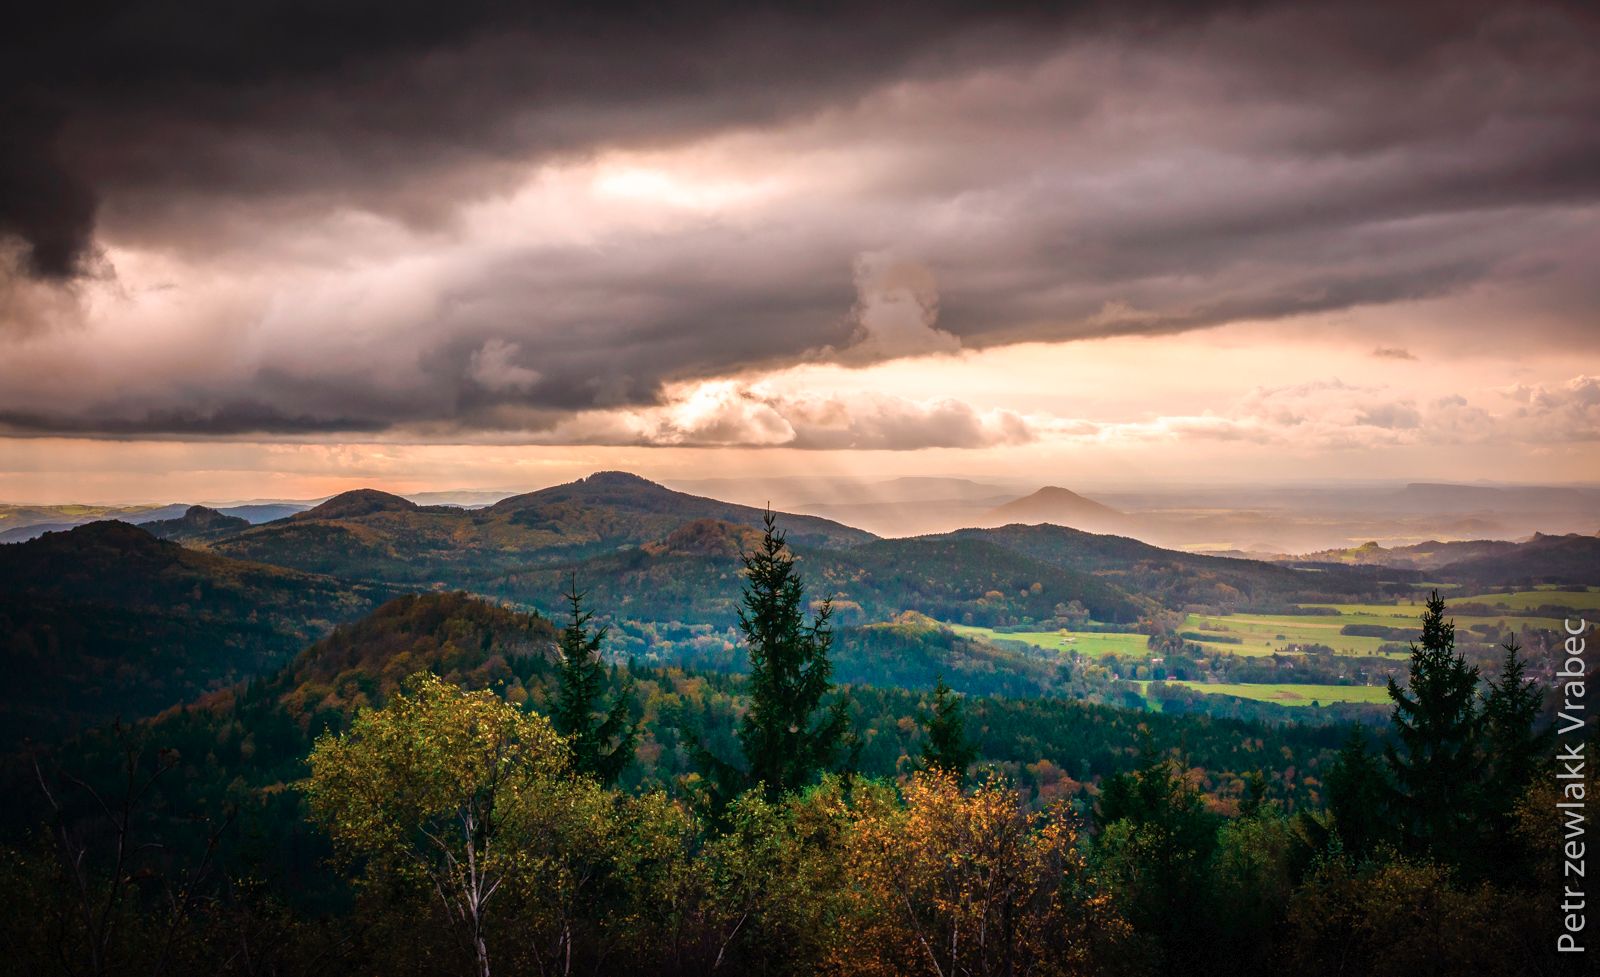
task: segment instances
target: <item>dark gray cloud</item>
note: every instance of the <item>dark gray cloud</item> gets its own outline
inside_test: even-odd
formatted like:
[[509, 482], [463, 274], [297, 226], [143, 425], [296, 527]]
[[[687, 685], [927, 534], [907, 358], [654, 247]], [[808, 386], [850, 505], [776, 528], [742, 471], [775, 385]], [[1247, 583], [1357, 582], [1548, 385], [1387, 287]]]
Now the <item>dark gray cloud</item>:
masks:
[[202, 436], [223, 436], [268, 432], [283, 434], [370, 433], [389, 427], [393, 419], [375, 421], [369, 416], [342, 416], [338, 414], [290, 414], [277, 407], [257, 401], [231, 401], [212, 404], [197, 404], [173, 408], [152, 408], [138, 404], [123, 407], [115, 403], [104, 403], [85, 413], [58, 413], [8, 410], [0, 411], [0, 428], [15, 434], [96, 435], [112, 437], [146, 435], [153, 433]]
[[[187, 297], [211, 279], [238, 283], [227, 301], [193, 299], [150, 328], [147, 349], [204, 338], [214, 355], [151, 356], [144, 375], [46, 388], [42, 332], [63, 336], [55, 363], [87, 354], [44, 284], [16, 279], [0, 290], [0, 342], [32, 343], [36, 358], [0, 363], [0, 427], [105, 435], [372, 432], [393, 428], [553, 431], [575, 410], [657, 404], [667, 384], [813, 359], [859, 366], [889, 357], [1044, 339], [1146, 334], [1462, 295], [1487, 284], [1537, 297], [1550, 341], [1593, 349], [1600, 172], [1600, 21], [1585, 5], [1558, 3], [972, 5], [932, 4], [718, 5], [533, 8], [518, 3], [254, 3], [229, 11], [162, 1], [102, 6], [98, 16], [47, 8], [0, 43], [0, 248], [24, 277], [69, 283], [93, 277], [101, 242], [164, 256]], [[743, 216], [717, 212], [638, 222], [585, 239], [554, 233], [487, 241], [496, 207], [541, 165], [577, 166], [618, 149], [667, 151], [733, 133], [802, 187]], [[340, 213], [397, 223], [379, 234], [330, 223]], [[137, 320], [103, 308], [84, 314], [106, 330]], [[505, 205], [509, 221], [574, 219]], [[915, 443], [882, 420], [883, 442]], [[877, 443], [863, 432], [812, 438]], [[491, 214], [463, 230], [464, 208]]]
[[[723, 126], [768, 123], [914, 72], [948, 70], [952, 63], [1015, 55], [1064, 23], [1097, 18], [1111, 4], [831, 2], [523, 3], [510, 0], [335, 0], [251, 0], [242, 4], [197, 5], [168, 0], [30, 5], [8, 14], [0, 50], [0, 231], [24, 240], [31, 273], [60, 279], [79, 273], [91, 251], [96, 209], [111, 211], [125, 232], [179, 233], [205, 203], [268, 197], [314, 205], [349, 201], [426, 221], [450, 206], [449, 191], [477, 190], [529, 155], [584, 153], [603, 146], [675, 139]], [[1175, 16], [1210, 5], [1152, 1], [1126, 5], [1122, 16]]]

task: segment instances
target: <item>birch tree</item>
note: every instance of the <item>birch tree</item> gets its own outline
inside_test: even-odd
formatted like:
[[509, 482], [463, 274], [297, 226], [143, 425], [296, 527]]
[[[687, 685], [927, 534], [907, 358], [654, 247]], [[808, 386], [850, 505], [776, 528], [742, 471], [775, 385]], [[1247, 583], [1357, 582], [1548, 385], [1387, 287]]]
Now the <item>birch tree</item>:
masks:
[[311, 775], [306, 785], [313, 817], [327, 830], [342, 855], [367, 859], [367, 870], [419, 883], [438, 899], [462, 943], [470, 950], [478, 977], [490, 977], [489, 929], [499, 893], [526, 868], [530, 838], [521, 837], [534, 821], [523, 814], [538, 797], [563, 792], [571, 782], [567, 745], [544, 718], [519, 711], [486, 691], [466, 692], [430, 674], [413, 676], [406, 691], [381, 710], [362, 712], [345, 735], [323, 735], [310, 755]]

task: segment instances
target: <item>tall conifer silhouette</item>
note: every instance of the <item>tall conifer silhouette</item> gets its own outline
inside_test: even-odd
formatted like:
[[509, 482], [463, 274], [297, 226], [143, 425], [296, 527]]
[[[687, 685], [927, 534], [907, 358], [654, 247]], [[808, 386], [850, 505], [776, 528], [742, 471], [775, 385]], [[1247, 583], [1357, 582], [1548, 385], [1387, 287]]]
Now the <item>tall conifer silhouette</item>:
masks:
[[769, 797], [811, 784], [821, 771], [833, 765], [847, 730], [847, 700], [841, 698], [824, 707], [824, 700], [831, 690], [831, 605], [826, 600], [808, 624], [803, 613], [804, 586], [772, 511], [765, 513], [763, 540], [755, 552], [742, 555], [747, 574], [738, 619], [747, 644], [750, 666], [750, 704], [738, 733], [751, 781], [763, 784]]
[[565, 596], [570, 606], [570, 618], [559, 639], [560, 663], [557, 697], [552, 717], [556, 729], [570, 739], [575, 768], [596, 777], [605, 785], [613, 784], [634, 756], [639, 726], [630, 719], [631, 687], [625, 689], [605, 708], [604, 699], [607, 674], [599, 651], [609, 629], [588, 630], [593, 614], [584, 608], [585, 595], [577, 590], [575, 575]]

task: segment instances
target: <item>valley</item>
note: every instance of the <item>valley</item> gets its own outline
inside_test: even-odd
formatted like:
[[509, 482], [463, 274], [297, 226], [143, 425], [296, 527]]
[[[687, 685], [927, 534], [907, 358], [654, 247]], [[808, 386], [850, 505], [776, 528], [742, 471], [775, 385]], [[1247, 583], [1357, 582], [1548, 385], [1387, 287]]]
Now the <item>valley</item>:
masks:
[[[1587, 588], [1482, 591], [1484, 546], [1452, 543], [1456, 555], [1421, 564], [1410, 550], [1394, 566], [1368, 560], [1279, 562], [1191, 553], [1058, 525], [1013, 523], [924, 536], [883, 538], [825, 518], [783, 515], [791, 545], [818, 598], [829, 597], [841, 642], [840, 675], [850, 682], [927, 689], [942, 672], [957, 690], [1072, 696], [1107, 703], [1128, 703], [1128, 683], [1156, 682], [1274, 705], [1321, 703], [1373, 703], [1389, 677], [1402, 674], [1427, 588], [1446, 589], [1466, 654], [1489, 668], [1501, 643], [1514, 637], [1534, 652], [1553, 645], [1561, 613], [1597, 608], [1600, 593]], [[146, 552], [179, 554], [201, 574], [224, 578], [270, 571], [293, 591], [339, 586], [370, 597], [343, 598], [350, 609], [373, 607], [372, 597], [415, 590], [476, 592], [519, 609], [557, 616], [567, 581], [577, 579], [612, 630], [611, 661], [734, 672], [742, 666], [735, 609], [741, 558], [759, 536], [761, 509], [675, 491], [634, 475], [612, 472], [471, 508], [418, 502], [375, 490], [353, 491], [260, 523], [199, 505], [138, 529], [104, 521], [0, 549], [12, 592], [31, 601], [27, 612], [12, 611], [12, 655], [31, 662], [68, 632], [41, 615], [50, 601], [92, 601], [96, 615], [189, 614], [187, 603], [155, 612], [152, 586], [174, 575], [133, 571]], [[94, 595], [59, 590], [70, 577], [45, 560], [109, 547], [104, 573], [140, 575], [101, 583]], [[1063, 490], [1035, 493], [993, 511], [1022, 517], [1053, 506], [1115, 521], [1115, 511]], [[214, 669], [184, 669], [191, 695], [271, 668], [275, 659], [245, 657]], [[84, 663], [111, 654], [145, 657], [139, 649], [165, 632], [153, 620], [121, 626], [126, 651], [83, 649]], [[981, 499], [979, 484], [909, 479], [895, 489], [933, 500], [956, 490]], [[1510, 566], [1552, 551], [1542, 536], [1527, 543], [1494, 543], [1492, 551]], [[1600, 540], [1569, 536], [1564, 544], [1592, 555], [1560, 558], [1600, 580]], [[323, 611], [297, 622], [293, 633], [305, 638], [347, 617]], [[94, 694], [140, 709], [136, 681], [123, 694], [94, 677]], [[82, 681], [100, 672], [67, 658], [60, 681]], [[23, 585], [28, 577], [58, 580], [47, 593]], [[75, 603], [48, 613], [83, 618]]]
[[[605, 473], [468, 508], [358, 489], [260, 521], [206, 506], [183, 507], [137, 525], [100, 519], [0, 547], [0, 617], [7, 670], [22, 681], [0, 688], [0, 789], [25, 800], [0, 816], [0, 839], [18, 839], [47, 817], [90, 818], [92, 795], [155, 763], [139, 822], [179, 863], [210, 864], [204, 825], [221, 824], [248, 842], [228, 846], [216, 868], [232, 876], [255, 874], [296, 919], [339, 910], [350, 897], [304, 794], [319, 751], [416, 694], [423, 675], [460, 695], [483, 694], [523, 717], [559, 715], [571, 687], [565, 659], [574, 586], [598, 635], [592, 682], [615, 701], [630, 751], [612, 786], [618, 813], [660, 802], [697, 825], [681, 844], [716, 835], [721, 777], [737, 776], [759, 683], [750, 655], [750, 557], [785, 531], [779, 550], [802, 582], [794, 613], [829, 615], [807, 639], [828, 648], [824, 675], [852, 774], [872, 783], [908, 782], [932, 747], [932, 718], [958, 701], [972, 762], [1031, 811], [1057, 805], [1075, 819], [1116, 818], [1115, 792], [1175, 770], [1206, 825], [1248, 824], [1248, 810], [1321, 811], [1339, 782], [1351, 729], [1382, 729], [1393, 709], [1389, 680], [1405, 685], [1430, 590], [1446, 592], [1460, 656], [1484, 675], [1498, 675], [1506, 641], [1521, 643], [1530, 679], [1548, 683], [1562, 616], [1600, 611], [1600, 572], [1591, 537], [1552, 537], [1443, 550], [1459, 560], [1405, 554], [1391, 567], [1369, 546], [1359, 559], [1255, 559], [1162, 548], [1129, 535], [1018, 521], [918, 536], [881, 536], [829, 518], [766, 511], [678, 491], [625, 472]], [[1552, 555], [1561, 583], [1532, 584], [1524, 568]], [[1046, 492], [1043, 498], [1128, 526], [1079, 499]], [[1502, 577], [1484, 576], [1486, 552], [1512, 568]], [[41, 782], [74, 805], [51, 814]]]

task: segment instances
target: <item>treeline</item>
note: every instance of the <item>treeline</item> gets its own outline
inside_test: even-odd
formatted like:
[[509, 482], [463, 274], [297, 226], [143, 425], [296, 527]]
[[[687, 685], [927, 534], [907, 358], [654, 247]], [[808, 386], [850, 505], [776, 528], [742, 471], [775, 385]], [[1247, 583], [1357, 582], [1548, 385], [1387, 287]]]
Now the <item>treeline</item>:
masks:
[[[321, 732], [345, 732], [358, 711], [388, 703], [409, 675], [423, 669], [468, 689], [487, 689], [521, 709], [554, 717], [559, 708], [561, 630], [542, 618], [519, 614], [463, 594], [402, 597], [314, 645], [277, 674], [166, 712], [150, 723], [83, 736], [39, 758], [47, 776], [56, 769], [107, 794], [119, 791], [127, 746], [142, 746], [147, 769], [160, 750], [173, 764], [151, 787], [139, 816], [141, 834], [174, 851], [200, 849], [206, 840], [194, 824], [235, 813], [229, 836], [216, 854], [217, 868], [227, 874], [259, 876], [304, 909], [336, 903], [341, 884], [325, 870], [326, 840], [305, 821], [301, 796], [292, 786], [307, 775], [305, 757]], [[1292, 806], [1320, 804], [1321, 776], [1342, 741], [1338, 731], [1162, 714], [1067, 699], [977, 695], [985, 675], [957, 670], [949, 682], [968, 693], [961, 698], [981, 763], [1000, 770], [1029, 797], [1062, 798], [1086, 814], [1099, 781], [1135, 764], [1141, 728], [1165, 750], [1176, 750], [1210, 804], [1227, 811], [1237, 806], [1246, 772], [1264, 771], [1275, 797]], [[604, 685], [640, 727], [635, 758], [619, 775], [623, 789], [687, 795], [704, 775], [694, 753], [697, 740], [729, 758], [739, 756], [737, 733], [750, 691], [746, 675], [637, 666], [605, 669]], [[851, 686], [848, 706], [856, 772], [863, 777], [893, 778], [907, 772], [927, 740], [917, 717], [932, 708], [930, 690], [911, 687]], [[0, 835], [14, 839], [48, 816], [32, 766], [0, 763], [0, 788], [10, 800], [0, 815]], [[92, 815], [92, 802], [69, 789], [64, 799], [73, 818]]]

